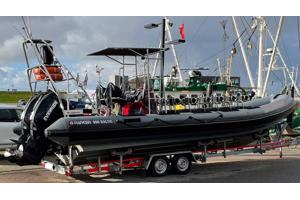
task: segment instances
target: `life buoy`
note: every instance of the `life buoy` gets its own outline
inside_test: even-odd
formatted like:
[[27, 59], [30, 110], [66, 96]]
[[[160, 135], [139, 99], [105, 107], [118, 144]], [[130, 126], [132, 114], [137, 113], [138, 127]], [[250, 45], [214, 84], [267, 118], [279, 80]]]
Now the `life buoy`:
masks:
[[[61, 74], [61, 67], [59, 66], [46, 66], [46, 68], [50, 74]], [[41, 75], [43, 74], [44, 76], [45, 72], [42, 70], [44, 69], [40, 67], [37, 67], [33, 69], [33, 73], [36, 75]]]
[[[62, 81], [63, 77], [63, 75], [58, 73], [59, 74], [50, 74], [51, 77], [53, 81]], [[36, 81], [37, 80], [43, 80], [47, 78], [48, 77], [44, 74], [35, 74]]]

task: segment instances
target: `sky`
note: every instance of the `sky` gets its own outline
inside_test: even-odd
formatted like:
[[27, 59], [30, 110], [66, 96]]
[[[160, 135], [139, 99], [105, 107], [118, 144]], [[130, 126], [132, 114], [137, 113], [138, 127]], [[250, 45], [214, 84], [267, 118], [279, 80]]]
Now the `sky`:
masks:
[[[158, 47], [160, 39], [161, 30], [159, 28], [150, 30], [144, 28], [144, 24], [155, 23], [159, 23], [162, 19], [161, 15], [156, 17], [30, 17], [30, 21], [33, 37], [53, 40], [53, 48], [59, 60], [64, 64], [69, 67], [75, 76], [78, 72], [83, 80], [85, 71], [87, 71], [89, 79], [88, 84], [88, 89], [94, 89], [98, 80], [95, 70], [95, 66], [99, 65], [104, 68], [101, 76], [104, 81], [108, 81], [108, 77], [119, 72], [120, 65], [104, 57], [88, 57], [87, 54], [93, 52], [109, 47]], [[217, 58], [223, 61], [225, 57], [228, 57], [233, 46], [234, 42], [237, 38], [234, 31], [231, 17], [224, 17], [220, 16], [212, 17], [186, 17], [175, 16], [169, 17], [173, 24], [171, 31], [174, 39], [179, 38], [179, 27], [183, 22], [185, 26], [186, 43], [176, 46], [176, 51], [182, 68], [209, 67], [210, 70], [202, 72], [207, 75], [217, 75]], [[21, 17], [17, 16], [15, 17], [0, 17], [0, 90], [5, 90], [13, 88], [20, 90], [29, 90], [26, 74], [26, 65], [22, 49], [22, 43], [23, 39], [21, 34], [23, 25]], [[297, 17], [286, 17], [282, 32], [282, 36], [279, 43], [280, 49], [286, 62], [290, 67], [297, 66], [300, 62], [299, 40], [298, 35]], [[245, 68], [238, 43], [234, 43], [237, 48], [237, 54], [233, 57], [232, 75], [242, 76], [242, 86], [249, 86], [249, 81], [247, 77]], [[255, 83], [257, 79], [257, 62], [258, 58], [257, 49], [257, 32], [251, 37], [252, 49], [246, 49]], [[282, 71], [272, 72], [270, 84], [268, 88], [271, 91], [281, 89], [283, 82]], [[267, 26], [274, 35], [276, 31], [279, 17], [266, 17]], [[245, 28], [249, 31], [249, 26], [246, 24], [251, 22], [252, 17], [237, 17], [239, 28], [241, 33]], [[170, 72], [170, 67], [175, 63], [170, 50], [166, 54], [166, 65], [165, 73]], [[226, 27], [226, 32], [228, 39], [224, 42], [224, 31], [220, 22], [224, 20], [227, 20]], [[246, 42], [251, 32], [244, 32], [242, 38]], [[272, 46], [270, 39], [266, 38], [266, 47], [271, 48]], [[140, 66], [139, 70], [142, 71], [142, 62], [139, 62]], [[277, 66], [281, 66], [280, 61]]]

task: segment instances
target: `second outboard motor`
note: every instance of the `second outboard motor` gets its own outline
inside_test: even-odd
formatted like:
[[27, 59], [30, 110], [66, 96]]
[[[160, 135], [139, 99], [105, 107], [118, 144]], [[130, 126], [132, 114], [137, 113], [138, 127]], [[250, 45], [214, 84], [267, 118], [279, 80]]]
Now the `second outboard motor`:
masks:
[[28, 102], [21, 116], [21, 121], [19, 126], [14, 127], [14, 133], [20, 136], [19, 140], [18, 138], [18, 144], [26, 141], [29, 134], [30, 136], [30, 116], [32, 112], [37, 101], [41, 98], [42, 94], [39, 94], [32, 97], [31, 98]]
[[[44, 45], [42, 46], [41, 47], [42, 56], [43, 60], [43, 64], [48, 65], [50, 65], [54, 63], [54, 56], [50, 50], [51, 49], [52, 51], [53, 49], [53, 47], [49, 45], [49, 47], [46, 45]], [[50, 46], [50, 49], [49, 48]]]
[[15, 158], [17, 164], [22, 165], [38, 164], [45, 155], [50, 146], [51, 142], [45, 138], [44, 134], [44, 130], [60, 118], [63, 117], [63, 112], [61, 108], [60, 103], [56, 94], [51, 91], [46, 93], [32, 98], [24, 112], [24, 116], [21, 122], [22, 126], [17, 126], [23, 129], [19, 140], [15, 142], [18, 143], [17, 150], [7, 152], [7, 155]]

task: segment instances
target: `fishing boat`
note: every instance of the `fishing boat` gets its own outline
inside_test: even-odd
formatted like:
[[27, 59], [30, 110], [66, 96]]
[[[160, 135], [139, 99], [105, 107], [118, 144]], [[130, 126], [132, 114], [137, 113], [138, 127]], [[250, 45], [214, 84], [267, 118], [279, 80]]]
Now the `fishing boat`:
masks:
[[[269, 129], [281, 125], [294, 110], [295, 103], [292, 97], [287, 95], [278, 95], [274, 97], [256, 98], [254, 91], [250, 93], [240, 92], [228, 93], [222, 84], [206, 87], [198, 84], [199, 76], [193, 72], [191, 77], [192, 84], [186, 87], [176, 86], [177, 91], [186, 95], [178, 98], [165, 93], [171, 94], [173, 90], [166, 91], [163, 83], [164, 77], [164, 52], [169, 49], [163, 46], [159, 48], [127, 48], [119, 47], [108, 48], [89, 54], [89, 56], [104, 56], [115, 60], [122, 65], [123, 74], [119, 74], [120, 86], [110, 83], [104, 87], [99, 83], [96, 90], [96, 101], [91, 100], [84, 87], [65, 65], [60, 62], [55, 54], [50, 40], [34, 39], [27, 33], [28, 37], [23, 43], [25, 56], [28, 66], [27, 73], [32, 95], [21, 117], [21, 124], [15, 128], [14, 132], [19, 135], [19, 139], [14, 141], [19, 147], [7, 151], [6, 155], [20, 165], [39, 164], [44, 157], [50, 155], [56, 157], [57, 162], [72, 165], [96, 161], [100, 156], [102, 161], [110, 159], [122, 151], [124, 155], [136, 156], [141, 155], [146, 156], [150, 153], [161, 153], [199, 149], [204, 147], [215, 148], [225, 143], [229, 147], [248, 144], [267, 135]], [[125, 81], [125, 69], [127, 65], [138, 67], [137, 59], [143, 61], [144, 80], [141, 88], [129, 88]], [[161, 71], [160, 76], [156, 77], [151, 76], [149, 71], [150, 59], [155, 56], [160, 53]], [[80, 89], [83, 95], [71, 94], [69, 90], [65, 92], [58, 90], [57, 84], [66, 83], [68, 88], [72, 81]], [[31, 46], [38, 56], [40, 63], [34, 67], [29, 65], [29, 58], [26, 46]], [[47, 86], [45, 92], [36, 92], [37, 85], [41, 83]], [[135, 63], [125, 64], [124, 57], [132, 57]], [[159, 87], [155, 90], [154, 81], [158, 82]], [[122, 61], [116, 60], [116, 56], [121, 57]], [[195, 96], [194, 87], [198, 88]]]

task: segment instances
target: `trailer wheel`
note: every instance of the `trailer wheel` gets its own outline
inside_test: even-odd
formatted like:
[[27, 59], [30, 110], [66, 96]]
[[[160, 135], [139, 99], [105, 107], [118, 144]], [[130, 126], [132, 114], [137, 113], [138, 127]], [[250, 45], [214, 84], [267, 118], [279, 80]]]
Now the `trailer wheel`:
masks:
[[154, 177], [159, 177], [167, 175], [170, 167], [169, 162], [169, 161], [165, 156], [161, 156], [159, 157], [154, 157], [151, 162], [149, 167], [146, 172], [147, 172], [147, 175], [156, 176]]
[[172, 159], [172, 165], [174, 172], [174, 173], [183, 175], [188, 174], [191, 168], [192, 163], [191, 162], [191, 157], [189, 155], [183, 154], [175, 155]]

